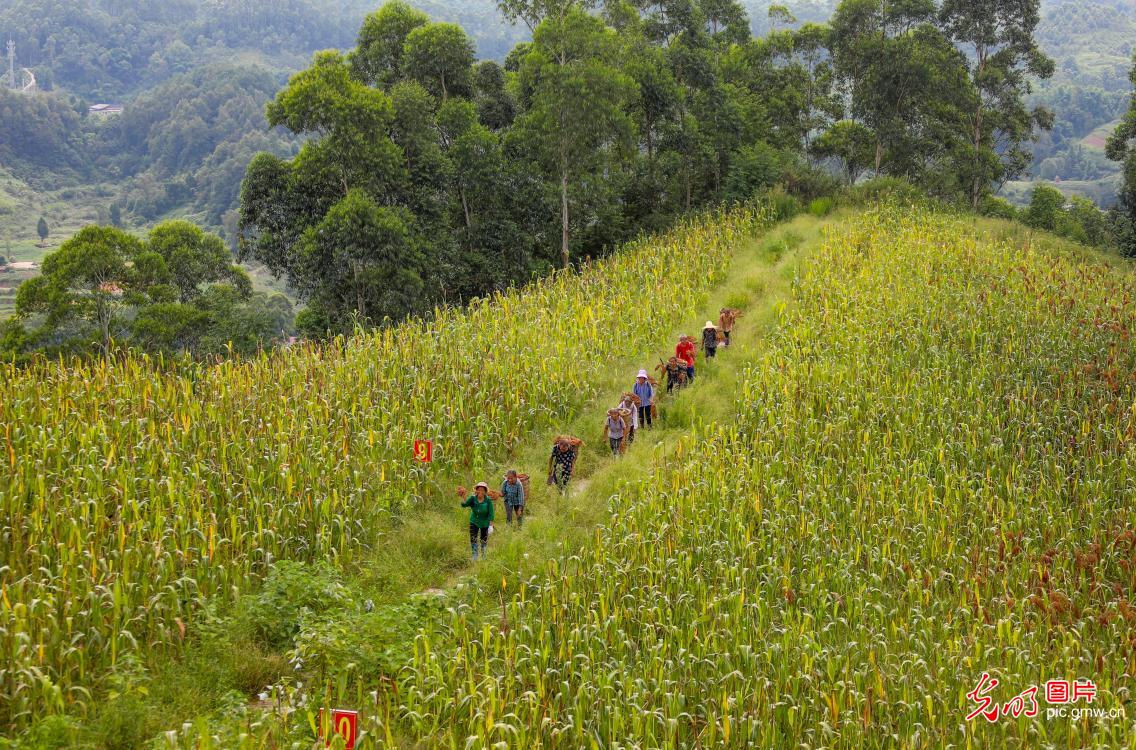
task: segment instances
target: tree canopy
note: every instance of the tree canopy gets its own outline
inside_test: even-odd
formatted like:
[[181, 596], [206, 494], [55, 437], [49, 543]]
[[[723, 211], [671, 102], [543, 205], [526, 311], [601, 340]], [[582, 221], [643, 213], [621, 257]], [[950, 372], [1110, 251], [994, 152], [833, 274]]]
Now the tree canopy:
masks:
[[743, 200], [780, 182], [804, 191], [833, 189], [836, 174], [850, 184], [866, 172], [910, 180], [935, 196], [976, 204], [1028, 164], [1027, 142], [1049, 123], [1044, 111], [1025, 104], [1032, 83], [1053, 69], [1034, 39], [1038, 0], [998, 3], [860, 0], [840, 1], [830, 24], [798, 23], [784, 7], [770, 9], [772, 31], [761, 39], [750, 36], [745, 10], [733, 0], [671, 0], [650, 4], [607, 2], [597, 9], [576, 0], [500, 0], [501, 14], [532, 29], [532, 41], [517, 45], [502, 65], [475, 61], [472, 42], [459, 26], [436, 22], [400, 0], [393, 0], [364, 19], [353, 51], [317, 53], [308, 69], [293, 76], [266, 110], [269, 124], [304, 142], [294, 157], [264, 153], [251, 162], [242, 189], [239, 227], [241, 256], [256, 260], [287, 280], [309, 306], [305, 321], [337, 332], [461, 300], [606, 252], [636, 233], [665, 226], [685, 212], [718, 202]]
[[254, 295], [248, 274], [234, 265], [221, 239], [181, 220], [159, 224], [143, 240], [115, 227], [88, 226], [45, 257], [40, 275], [20, 284], [16, 300], [17, 324], [23, 333], [6, 328], [7, 356], [19, 356], [36, 348], [84, 355], [93, 346], [107, 354], [117, 342], [151, 351], [201, 356], [231, 352], [249, 354], [291, 331], [291, 304], [282, 296]]

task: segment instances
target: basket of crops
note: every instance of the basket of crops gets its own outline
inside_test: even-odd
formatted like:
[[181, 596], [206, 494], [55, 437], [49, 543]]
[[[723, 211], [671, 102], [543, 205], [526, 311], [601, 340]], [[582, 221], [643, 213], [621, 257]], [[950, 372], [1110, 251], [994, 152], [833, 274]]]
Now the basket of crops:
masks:
[[559, 435], [553, 440], [554, 444], [558, 444], [565, 441], [573, 449], [577, 449], [583, 444], [582, 440], [576, 437], [567, 435]]
[[616, 411], [618, 411], [619, 415], [625, 418], [629, 418], [631, 415], [631, 409], [627, 408], [620, 408]]
[[642, 405], [642, 401], [640, 397], [636, 395], [628, 393], [624, 393], [622, 397], [622, 401], [629, 402], [633, 404], [637, 407]]

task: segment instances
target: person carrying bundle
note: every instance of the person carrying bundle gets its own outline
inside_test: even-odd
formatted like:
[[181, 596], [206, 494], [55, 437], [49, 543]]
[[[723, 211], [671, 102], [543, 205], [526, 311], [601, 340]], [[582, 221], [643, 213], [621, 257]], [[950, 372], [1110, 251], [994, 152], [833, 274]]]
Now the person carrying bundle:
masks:
[[559, 491], [564, 492], [572, 474], [578, 453], [578, 448], [583, 443], [579, 439], [561, 435], [556, 440], [549, 461], [548, 484], [555, 484]]
[[741, 311], [737, 309], [725, 307], [720, 309], [720, 316], [719, 321], [724, 337], [723, 346], [729, 346], [731, 332], [737, 319], [741, 316]]
[[501, 489], [501, 493], [505, 507], [507, 524], [511, 525], [514, 514], [516, 515], [518, 527], [523, 526], [523, 520], [525, 500], [525, 488], [516, 470], [510, 469], [507, 473]]
[[695, 353], [696, 347], [692, 338], [684, 334], [681, 334], [674, 354], [680, 362], [686, 366], [686, 378], [687, 382], [693, 382], [695, 374], [694, 370], [695, 362]]
[[[474, 494], [469, 496], [461, 505], [470, 508], [469, 530], [472, 559], [476, 562], [479, 558], [479, 541], [480, 543], [480, 558], [485, 559], [487, 542], [494, 518], [494, 507], [493, 500], [489, 495], [489, 485], [484, 482], [478, 482], [474, 488]], [[464, 494], [464, 488], [459, 488], [459, 494]]]
[[630, 393], [624, 393], [617, 408], [628, 424], [629, 429], [626, 442], [628, 446], [633, 443], [635, 435], [639, 428], [638, 409], [637, 397]]
[[685, 364], [680, 362], [677, 357], [672, 356], [666, 363], [661, 363], [655, 368], [666, 376], [666, 388], [669, 395], [675, 388], [685, 386], [686, 378], [686, 371]]
[[619, 408], [613, 408], [608, 410], [608, 412], [603, 432], [605, 438], [608, 442], [613, 455], [618, 457], [623, 451], [625, 446], [625, 442], [629, 428], [624, 418], [620, 413]]
[[707, 321], [703, 330], [702, 343], [702, 347], [705, 353], [706, 359], [715, 358], [718, 344], [718, 331], [713, 322]]
[[649, 381], [649, 377], [646, 369], [640, 369], [631, 393], [639, 399], [638, 418], [640, 424], [645, 424], [648, 429], [652, 428], [652, 407], [654, 403], [655, 392], [654, 387]]

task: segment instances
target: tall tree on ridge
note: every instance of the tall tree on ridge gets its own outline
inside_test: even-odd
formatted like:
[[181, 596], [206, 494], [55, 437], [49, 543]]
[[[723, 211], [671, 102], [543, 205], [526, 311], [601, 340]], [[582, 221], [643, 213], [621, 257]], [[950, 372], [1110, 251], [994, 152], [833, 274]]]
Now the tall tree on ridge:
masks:
[[1039, 18], [1039, 0], [944, 0], [939, 18], [949, 37], [965, 51], [970, 61], [970, 79], [977, 93], [968, 116], [970, 123], [970, 158], [961, 161], [971, 174], [961, 176], [968, 185], [971, 204], [974, 209], [993, 183], [1013, 179], [1028, 167], [1032, 155], [1024, 144], [1032, 139], [1034, 128], [1050, 129], [1054, 115], [1040, 106], [1028, 110], [1024, 100], [1031, 92], [1030, 78], [1047, 79], [1053, 75], [1054, 62], [1041, 51], [1034, 37]]
[[875, 136], [875, 174], [890, 173], [918, 179], [950, 168], [958, 157], [957, 147], [964, 128], [963, 114], [974, 93], [966, 78], [966, 59], [938, 28], [934, 0], [906, 0], [897, 3], [886, 0], [842, 0], [832, 19], [832, 51], [838, 77], [848, 90], [852, 119], [868, 127]]
[[531, 47], [521, 64], [519, 76], [530, 94], [527, 111], [518, 118], [510, 135], [530, 147], [547, 171], [559, 179], [561, 211], [561, 266], [567, 268], [570, 262], [570, 192], [573, 184], [578, 184], [583, 176], [598, 169], [618, 151], [629, 151], [635, 127], [629, 113], [635, 90], [635, 81], [619, 70], [616, 61], [619, 46], [613, 30], [579, 8], [573, 7], [561, 16], [546, 19], [536, 29]]
[[471, 97], [473, 93], [472, 67], [474, 62], [474, 51], [472, 43], [461, 27], [454, 24], [444, 23], [431, 23], [414, 29], [407, 35], [404, 47], [403, 66], [405, 75], [416, 80], [437, 99], [445, 102], [450, 96]]
[[414, 30], [430, 23], [430, 16], [400, 0], [391, 0], [365, 18], [359, 32], [357, 46], [350, 56], [352, 70], [358, 80], [371, 85], [387, 88], [403, 77], [402, 67], [406, 40]]
[[[1129, 255], [1136, 255], [1136, 236], [1133, 231], [1136, 221], [1136, 92], [1131, 97], [1129, 107], [1121, 123], [1109, 137], [1106, 147], [1106, 154], [1111, 160], [1122, 162], [1123, 181], [1119, 198], [1120, 207], [1127, 214], [1125, 231], [1119, 233], [1123, 251]], [[1129, 77], [1136, 88], [1136, 55]]]

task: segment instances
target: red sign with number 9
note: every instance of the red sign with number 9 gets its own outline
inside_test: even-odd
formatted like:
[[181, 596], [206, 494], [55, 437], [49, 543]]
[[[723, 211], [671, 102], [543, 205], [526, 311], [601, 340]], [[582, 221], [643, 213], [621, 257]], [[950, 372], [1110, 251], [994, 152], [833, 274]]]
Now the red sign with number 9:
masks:
[[413, 445], [414, 457], [417, 461], [425, 463], [432, 462], [432, 452], [433, 446], [432, 441], [426, 440], [416, 440]]

